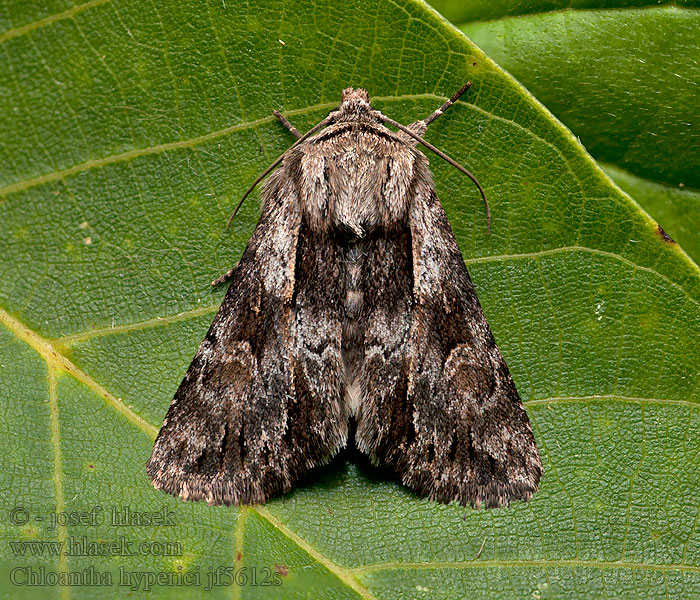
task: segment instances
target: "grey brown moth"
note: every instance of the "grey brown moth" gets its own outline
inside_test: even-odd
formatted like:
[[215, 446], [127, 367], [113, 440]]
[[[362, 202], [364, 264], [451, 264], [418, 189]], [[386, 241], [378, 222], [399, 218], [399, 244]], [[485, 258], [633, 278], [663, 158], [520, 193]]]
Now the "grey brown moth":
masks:
[[277, 116], [298, 139], [261, 177], [281, 163], [262, 187], [262, 215], [237, 267], [230, 272], [231, 285], [170, 406], [146, 467], [154, 487], [187, 500], [205, 500], [211, 504], [258, 503], [289, 489], [304, 472], [323, 463], [345, 446], [353, 420], [357, 447], [377, 463], [392, 467], [405, 485], [432, 500], [491, 507], [529, 499], [538, 487], [542, 466], [528, 417], [486, 320], [444, 210], [439, 201], [425, 155], [415, 149], [418, 141], [435, 150], [421, 138], [428, 126], [469, 87], [468, 83], [432, 115], [405, 128], [372, 107], [365, 89], [344, 89], [340, 106], [303, 137], [279, 112]]

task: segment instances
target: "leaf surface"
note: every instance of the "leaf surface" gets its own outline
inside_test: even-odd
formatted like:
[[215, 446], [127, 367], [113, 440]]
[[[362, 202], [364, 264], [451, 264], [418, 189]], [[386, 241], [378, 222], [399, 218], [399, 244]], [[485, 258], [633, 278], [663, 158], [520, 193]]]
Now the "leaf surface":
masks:
[[[430, 8], [411, 0], [333, 3], [231, 2], [153, 3], [97, 0], [83, 4], [10, 2], [0, 18], [0, 249], [0, 424], [7, 443], [0, 470], [2, 511], [0, 593], [4, 597], [99, 597], [199, 598], [213, 582], [210, 598], [312, 598], [598, 597], [635, 598], [659, 589], [659, 595], [689, 597], [700, 594], [698, 425], [700, 272], [684, 253], [658, 233], [657, 225], [608, 179], [572, 136], [523, 89]], [[493, 217], [489, 236], [478, 192], [460, 173], [430, 155], [437, 186], [493, 331], [527, 407], [543, 457], [545, 476], [531, 503], [487, 512], [421, 500], [358, 454], [348, 453], [314, 472], [283, 498], [243, 510], [182, 502], [152, 489], [143, 469], [166, 409], [223, 295], [208, 284], [239, 258], [258, 218], [257, 202], [248, 202], [230, 232], [223, 228], [229, 213], [252, 179], [293, 141], [270, 113], [280, 108], [300, 130], [308, 129], [336, 105], [345, 86], [365, 86], [383, 112], [406, 124], [429, 113], [466, 80], [475, 82], [468, 95], [432, 126], [427, 138], [473, 171], [487, 190]], [[29, 567], [36, 573], [72, 574], [74, 586], [26, 586]], [[79, 541], [122, 544], [98, 556], [80, 555]], [[58, 555], [14, 542], [79, 543]], [[85, 584], [92, 571], [112, 582]], [[166, 523], [142, 523], [159, 513]], [[125, 510], [142, 513], [139, 526]]]

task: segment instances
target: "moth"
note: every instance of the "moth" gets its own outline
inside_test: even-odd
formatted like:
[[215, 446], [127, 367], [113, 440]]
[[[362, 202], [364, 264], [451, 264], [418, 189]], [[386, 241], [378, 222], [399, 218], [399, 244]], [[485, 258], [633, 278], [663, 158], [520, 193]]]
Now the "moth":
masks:
[[211, 504], [257, 504], [290, 489], [302, 474], [327, 461], [347, 444], [349, 434], [374, 463], [390, 466], [405, 485], [431, 500], [494, 507], [529, 498], [536, 490], [543, 470], [531, 426], [508, 369], [488, 325], [445, 212], [438, 199], [426, 156], [416, 148], [419, 141], [474, 177], [422, 138], [427, 128], [469, 87], [468, 83], [428, 117], [404, 127], [371, 106], [366, 90], [345, 88], [340, 106], [304, 136], [276, 110], [275, 114], [298, 140], [249, 188], [278, 166], [262, 187], [262, 214], [238, 265], [227, 274], [232, 283], [169, 408], [146, 467], [154, 487], [187, 500], [204, 500]]

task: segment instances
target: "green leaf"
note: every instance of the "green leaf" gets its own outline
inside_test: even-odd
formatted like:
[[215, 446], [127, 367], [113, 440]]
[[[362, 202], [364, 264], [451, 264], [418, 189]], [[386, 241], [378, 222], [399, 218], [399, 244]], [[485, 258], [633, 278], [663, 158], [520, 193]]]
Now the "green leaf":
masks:
[[[3, 597], [98, 597], [200, 598], [211, 574], [223, 572], [209, 598], [279, 598], [642, 597], [659, 588], [671, 598], [700, 595], [698, 438], [700, 275], [697, 268], [591, 160], [574, 138], [524, 90], [431, 9], [412, 0], [285, 3], [92, 1], [81, 5], [13, 1], [2, 18], [0, 80], [0, 425], [7, 441], [0, 473], [2, 506], [0, 587]], [[479, 194], [460, 173], [431, 156], [436, 183], [493, 330], [528, 409], [545, 465], [541, 489], [529, 503], [489, 512], [423, 501], [361, 456], [346, 454], [312, 473], [292, 492], [261, 506], [239, 509], [181, 502], [151, 488], [143, 467], [166, 409], [223, 295], [208, 284], [238, 259], [258, 219], [255, 201], [247, 204], [230, 232], [223, 228], [230, 211], [253, 178], [293, 141], [270, 113], [278, 107], [303, 131], [336, 106], [343, 86], [365, 86], [383, 112], [406, 123], [426, 115], [469, 78], [474, 89], [430, 128], [428, 139], [475, 172], [488, 193], [494, 221], [488, 236]], [[100, 555], [59, 554], [12, 542], [118, 543]], [[123, 523], [124, 508], [171, 521], [159, 525]], [[74, 586], [51, 586], [51, 573], [72, 574]], [[231, 567], [239, 586], [224, 585]], [[146, 577], [162, 578], [146, 592]]]
[[496, 2], [485, 0], [431, 0], [430, 4], [453, 23], [465, 24], [477, 21], [493, 20], [506, 17], [544, 13], [559, 10], [584, 10], [618, 8], [628, 8], [648, 6], [676, 5], [681, 7], [698, 6], [697, 0], [656, 0], [652, 1], [636, 0], [503, 0]]
[[624, 191], [634, 198], [675, 236], [674, 238], [696, 263], [700, 262], [700, 239], [698, 235], [700, 228], [700, 192], [684, 187], [679, 189], [650, 181], [633, 175], [612, 165], [601, 164], [605, 171]]
[[[589, 152], [598, 160], [636, 176], [645, 190], [634, 198], [698, 261], [700, 257], [694, 250], [692, 241], [686, 248], [683, 235], [684, 208], [672, 213], [667, 205], [669, 197], [678, 197], [682, 206], [688, 202], [673, 192], [674, 188], [700, 188], [700, 105], [697, 100], [700, 83], [700, 66], [697, 59], [697, 35], [700, 25], [700, 14], [696, 1], [682, 2], [683, 7], [653, 3], [648, 7], [629, 7], [630, 1], [612, 3], [575, 3], [576, 10], [547, 11], [571, 7], [558, 2], [532, 3], [489, 3], [490, 10], [480, 10], [480, 2], [469, 2], [458, 9], [454, 3], [445, 2], [445, 8], [472, 40], [521, 82], [579, 137]], [[686, 225], [697, 232], [697, 218]]]

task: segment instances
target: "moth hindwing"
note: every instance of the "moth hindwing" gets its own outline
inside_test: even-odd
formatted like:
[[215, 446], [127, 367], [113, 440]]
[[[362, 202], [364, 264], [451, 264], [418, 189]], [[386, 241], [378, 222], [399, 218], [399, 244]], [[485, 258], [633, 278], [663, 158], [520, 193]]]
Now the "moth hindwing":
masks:
[[[171, 403], [146, 468], [155, 487], [185, 499], [232, 504], [265, 502], [270, 496], [289, 490], [300, 475], [331, 457], [346, 444], [351, 419], [356, 422], [355, 443], [375, 461], [393, 468], [406, 486], [433, 500], [491, 507], [528, 499], [537, 490], [542, 468], [529, 420], [482, 310], [453, 233], [437, 195], [426, 157], [415, 148], [419, 142], [437, 151], [421, 138], [428, 126], [469, 87], [469, 83], [431, 115], [404, 128], [371, 106], [366, 90], [347, 88], [337, 109], [303, 137], [279, 112], [280, 119], [298, 140], [266, 173], [279, 164], [262, 188], [262, 215], [237, 267], [231, 273], [227, 294]], [[386, 128], [385, 122], [399, 127], [398, 133]]]

